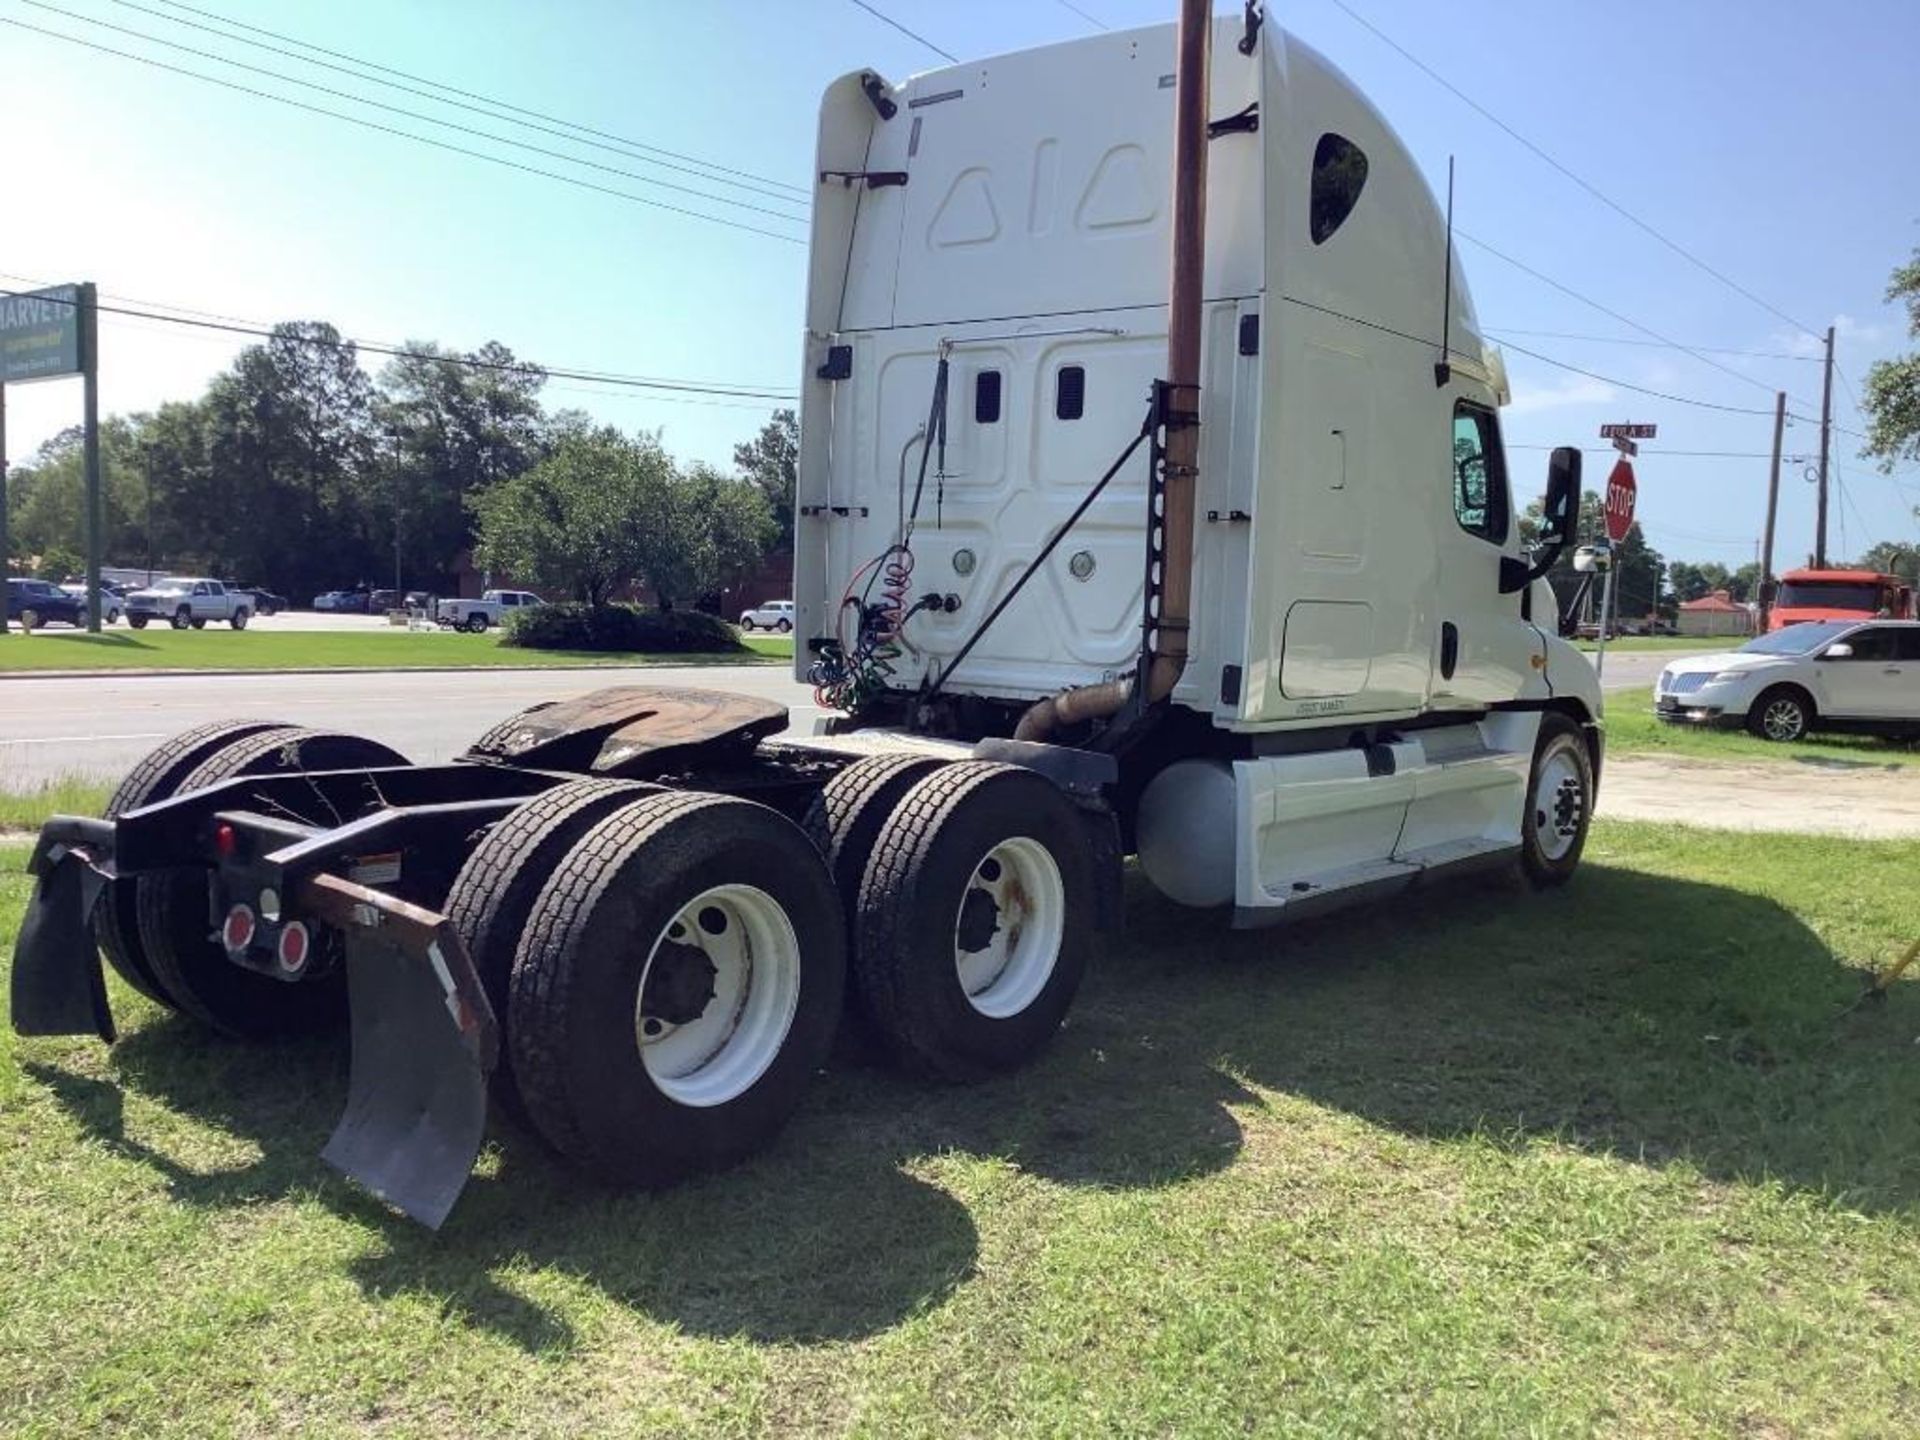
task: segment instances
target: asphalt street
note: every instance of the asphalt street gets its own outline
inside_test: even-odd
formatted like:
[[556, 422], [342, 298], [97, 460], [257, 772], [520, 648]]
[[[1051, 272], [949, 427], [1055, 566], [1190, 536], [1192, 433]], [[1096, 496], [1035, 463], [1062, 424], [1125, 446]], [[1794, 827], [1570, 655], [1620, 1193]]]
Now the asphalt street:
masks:
[[[819, 712], [807, 687], [794, 682], [783, 665], [566, 670], [207, 675], [100, 675], [68, 678], [0, 675], [0, 788], [18, 790], [68, 776], [115, 781], [160, 741], [193, 726], [215, 719], [257, 717], [360, 734], [386, 742], [419, 763], [449, 759], [495, 722], [528, 705], [619, 683], [717, 688], [785, 703], [796, 729], [809, 733]], [[1675, 654], [1663, 652], [1610, 654], [1604, 671], [1607, 689], [1646, 687]]]

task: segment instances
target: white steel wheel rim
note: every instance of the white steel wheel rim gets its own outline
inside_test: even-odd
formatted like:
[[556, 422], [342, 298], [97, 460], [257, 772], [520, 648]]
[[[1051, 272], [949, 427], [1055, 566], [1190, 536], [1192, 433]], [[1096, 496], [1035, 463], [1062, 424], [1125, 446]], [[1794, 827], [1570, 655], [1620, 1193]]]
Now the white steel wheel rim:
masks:
[[[975, 864], [954, 920], [955, 968], [964, 994], [974, 1010], [990, 1018], [1005, 1019], [1023, 1012], [1037, 999], [1055, 970], [1064, 937], [1066, 897], [1060, 870], [1050, 851], [1036, 839], [1015, 836], [994, 846]], [[991, 904], [992, 934], [973, 949], [963, 948], [963, 941], [979, 940], [987, 905]]]
[[1762, 727], [1768, 737], [1775, 740], [1791, 740], [1797, 738], [1804, 727], [1804, 719], [1798, 702], [1782, 697], [1770, 702], [1763, 713]]
[[[783, 907], [765, 891], [743, 883], [710, 888], [688, 901], [657, 935], [647, 956], [635, 1005], [635, 1036], [642, 1062], [651, 1080], [667, 1098], [689, 1107], [711, 1107], [729, 1102], [753, 1087], [782, 1051], [798, 1008], [802, 963], [798, 937]], [[687, 950], [697, 950], [712, 970], [709, 996], [693, 1018], [665, 1019], [649, 1013], [649, 983], [661, 978], [662, 961], [684, 965], [693, 961]]]
[[1555, 861], [1563, 859], [1576, 843], [1586, 816], [1587, 805], [1584, 780], [1574, 756], [1563, 746], [1552, 751], [1543, 759], [1535, 779], [1532, 803], [1536, 846], [1546, 860]]

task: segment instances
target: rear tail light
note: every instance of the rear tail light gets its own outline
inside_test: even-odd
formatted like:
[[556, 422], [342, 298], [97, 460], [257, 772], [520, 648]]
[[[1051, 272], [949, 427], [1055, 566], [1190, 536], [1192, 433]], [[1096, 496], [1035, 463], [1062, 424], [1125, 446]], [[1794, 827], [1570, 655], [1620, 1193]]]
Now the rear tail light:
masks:
[[276, 949], [276, 959], [282, 971], [291, 976], [303, 971], [312, 950], [310, 933], [304, 922], [294, 921], [285, 926], [281, 931]]
[[244, 904], [236, 904], [229, 911], [222, 927], [221, 937], [224, 947], [231, 952], [240, 952], [246, 950], [253, 940], [257, 927], [255, 914], [251, 908]]

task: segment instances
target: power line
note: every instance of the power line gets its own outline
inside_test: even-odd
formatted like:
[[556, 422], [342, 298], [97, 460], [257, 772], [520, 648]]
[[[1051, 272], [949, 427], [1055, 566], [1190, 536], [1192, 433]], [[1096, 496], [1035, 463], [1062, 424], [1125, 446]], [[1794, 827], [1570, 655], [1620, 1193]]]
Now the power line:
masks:
[[[1741, 452], [1698, 450], [1671, 450], [1663, 447], [1657, 451], [1648, 451], [1647, 459], [1685, 458], [1713, 458], [1766, 460], [1770, 458], [1770, 452]], [[1562, 447], [1537, 444], [1508, 443], [1508, 449], [1548, 451]], [[1610, 455], [1616, 453], [1611, 447], [1597, 446], [1581, 447], [1586, 454]]]
[[1552, 366], [1622, 389], [1675, 403], [1727, 413], [1771, 417], [1773, 411], [1746, 407], [1733, 406], [1667, 392], [1628, 382], [1571, 364], [1515, 344], [1510, 344], [1505, 347]]
[[[803, 216], [682, 185], [483, 130], [265, 68], [64, 9], [41, 0], [19, 0], [25, 5], [156, 45], [382, 111], [439, 126], [466, 135], [705, 200], [794, 223], [805, 223]], [[786, 205], [801, 205], [805, 202], [774, 196]]]
[[1523, 329], [1499, 326], [1482, 327], [1488, 333], [1517, 335], [1585, 342], [1654, 348], [1676, 348], [1688, 351], [1775, 360], [1791, 360], [1806, 363], [1817, 363], [1820, 357], [1780, 351], [1760, 351], [1708, 345], [1680, 345], [1676, 342], [1542, 330]]
[[958, 63], [958, 57], [898, 22], [864, 0], [850, 0], [850, 2], [898, 32], [952, 63]]
[[449, 152], [634, 203], [794, 245], [805, 245], [804, 239], [735, 220], [706, 213], [433, 138], [205, 74], [149, 57], [135, 54], [0, 15], [3, 24], [192, 79]]
[[[738, 386], [685, 380], [652, 378], [518, 362], [488, 361], [473, 355], [444, 354], [346, 337], [331, 340], [310, 336], [287, 336], [274, 329], [208, 319], [194, 319], [124, 306], [97, 305], [100, 314], [134, 317], [176, 325], [341, 350], [349, 349], [396, 358], [411, 359], [497, 373], [516, 374], [621, 386], [628, 388], [733, 398], [791, 402], [795, 397], [791, 390]], [[78, 304], [60, 297], [44, 296], [51, 303]], [[10, 296], [18, 292], [0, 291], [0, 295]]]
[[1681, 344], [1526, 264], [1456, 227], [1455, 235], [1570, 297], [1650, 337], [1662, 345], [1685, 353], [1700, 362], [1770, 394], [1776, 393], [1775, 388], [1749, 375], [1710, 358], [1702, 352]]
[[[255, 25], [182, 3], [178, 0], [159, 0], [171, 9], [183, 11], [237, 29], [261, 35], [384, 74], [396, 76], [471, 100], [477, 100], [502, 110], [544, 121], [634, 150], [667, 157], [710, 169], [720, 175], [730, 175], [760, 184], [793, 191], [803, 196], [811, 194], [806, 188], [724, 165], [663, 147], [659, 147], [567, 120], [554, 115], [520, 106], [480, 93], [467, 90], [344, 52], [329, 49], [281, 32]], [[193, 23], [168, 16], [177, 24], [189, 25]], [[236, 36], [228, 36], [243, 43], [258, 44]], [[320, 65], [318, 61], [307, 60], [306, 63]], [[115, 0], [124, 5], [128, 0]], [[276, 49], [274, 53], [287, 53]], [[444, 100], [439, 103], [454, 104]], [[135, 5], [128, 8], [142, 9]], [[149, 14], [158, 14], [148, 9]], [[360, 78], [373, 79], [369, 76]], [[417, 94], [422, 92], [408, 91]]]
[[1111, 30], [1109, 26], [1070, 0], [1056, 0], [1062, 7], [1103, 32]]
[[1329, 2], [1434, 81], [1548, 165], [1648, 235], [1746, 299], [1815, 339], [1822, 338], [1815, 332], [1751, 290], [1744, 287], [1611, 198], [1460, 89], [1341, 0]]

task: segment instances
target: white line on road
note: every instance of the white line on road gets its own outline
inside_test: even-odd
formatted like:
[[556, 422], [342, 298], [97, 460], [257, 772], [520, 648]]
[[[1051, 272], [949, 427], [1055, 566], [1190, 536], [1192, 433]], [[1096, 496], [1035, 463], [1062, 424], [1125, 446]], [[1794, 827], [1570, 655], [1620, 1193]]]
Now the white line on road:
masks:
[[68, 735], [19, 739], [0, 739], [0, 746], [14, 745], [69, 744], [99, 741], [131, 740], [164, 738], [170, 731], [91, 735]]

